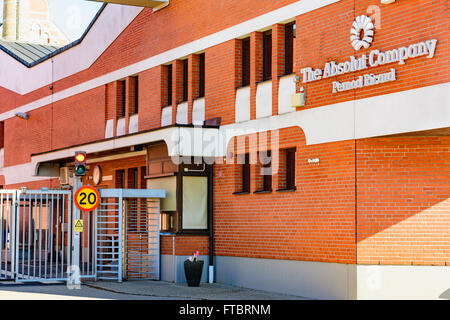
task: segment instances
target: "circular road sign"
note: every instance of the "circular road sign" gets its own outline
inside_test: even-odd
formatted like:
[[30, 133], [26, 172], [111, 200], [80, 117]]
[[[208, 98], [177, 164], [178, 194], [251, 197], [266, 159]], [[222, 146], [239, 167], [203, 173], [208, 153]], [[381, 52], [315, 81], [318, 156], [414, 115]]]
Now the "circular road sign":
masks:
[[82, 211], [90, 211], [94, 210], [99, 206], [100, 202], [100, 195], [98, 191], [94, 188], [90, 186], [86, 186], [79, 188], [75, 194], [74, 199], [76, 206]]

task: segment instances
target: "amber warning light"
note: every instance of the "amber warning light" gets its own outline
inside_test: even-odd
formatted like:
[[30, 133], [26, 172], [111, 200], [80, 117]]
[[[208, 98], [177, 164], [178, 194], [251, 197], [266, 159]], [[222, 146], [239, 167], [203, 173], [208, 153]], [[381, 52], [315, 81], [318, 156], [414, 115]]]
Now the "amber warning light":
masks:
[[78, 151], [79, 152], [75, 152], [75, 175], [78, 176], [85, 176], [86, 172], [86, 152]]

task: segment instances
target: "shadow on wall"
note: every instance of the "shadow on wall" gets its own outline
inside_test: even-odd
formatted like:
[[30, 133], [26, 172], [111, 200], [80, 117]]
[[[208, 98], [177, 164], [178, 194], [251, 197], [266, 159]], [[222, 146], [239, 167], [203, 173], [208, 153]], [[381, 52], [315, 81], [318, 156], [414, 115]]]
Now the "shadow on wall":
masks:
[[439, 298], [444, 299], [450, 300], [450, 288], [449, 288], [440, 295]]

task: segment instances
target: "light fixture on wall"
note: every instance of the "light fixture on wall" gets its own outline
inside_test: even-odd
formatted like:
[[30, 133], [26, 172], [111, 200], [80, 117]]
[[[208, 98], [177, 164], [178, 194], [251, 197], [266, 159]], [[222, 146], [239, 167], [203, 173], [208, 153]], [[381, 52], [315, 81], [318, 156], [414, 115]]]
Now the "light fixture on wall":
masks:
[[381, 3], [384, 4], [389, 4], [394, 2], [397, 0], [381, 0]]
[[29, 115], [26, 113], [21, 112], [17, 113], [14, 115], [22, 119], [27, 120], [29, 119]]
[[296, 94], [291, 95], [291, 105], [293, 108], [297, 108], [305, 106], [306, 100], [306, 91], [303, 86], [302, 86], [299, 93], [294, 93]]

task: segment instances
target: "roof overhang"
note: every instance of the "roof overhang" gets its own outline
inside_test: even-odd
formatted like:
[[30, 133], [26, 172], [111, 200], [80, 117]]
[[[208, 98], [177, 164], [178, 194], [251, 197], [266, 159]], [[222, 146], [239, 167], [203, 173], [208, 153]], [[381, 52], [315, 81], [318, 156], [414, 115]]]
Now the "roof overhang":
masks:
[[223, 142], [219, 135], [219, 128], [211, 127], [177, 126], [173, 126], [165, 128], [113, 138], [44, 153], [31, 155], [31, 163], [35, 176], [59, 176], [59, 164], [68, 161], [73, 161], [75, 151], [84, 151], [88, 154], [112, 151], [138, 145], [144, 145], [156, 142], [165, 141], [170, 157], [215, 157], [224, 155], [225, 152], [222, 147]]
[[124, 5], [129, 5], [134, 6], [147, 7], [155, 9], [159, 9], [168, 5], [169, 4], [169, 0], [88, 0], [92, 1], [117, 4]]

